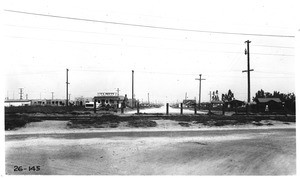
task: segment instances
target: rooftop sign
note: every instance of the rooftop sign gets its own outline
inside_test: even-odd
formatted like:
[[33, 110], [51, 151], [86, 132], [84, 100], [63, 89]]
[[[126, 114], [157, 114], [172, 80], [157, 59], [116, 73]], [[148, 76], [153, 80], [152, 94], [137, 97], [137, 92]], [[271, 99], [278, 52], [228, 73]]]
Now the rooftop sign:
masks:
[[118, 94], [113, 92], [101, 92], [96, 94], [99, 96], [118, 96]]

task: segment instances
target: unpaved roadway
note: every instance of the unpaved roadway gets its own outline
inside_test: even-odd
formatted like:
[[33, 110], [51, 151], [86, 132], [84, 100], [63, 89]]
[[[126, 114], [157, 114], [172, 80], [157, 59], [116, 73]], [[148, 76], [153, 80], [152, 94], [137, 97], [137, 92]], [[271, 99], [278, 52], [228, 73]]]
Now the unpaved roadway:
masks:
[[[296, 132], [295, 128], [283, 128], [279, 129], [271, 128], [254, 128], [252, 129], [208, 130], [204, 131], [199, 130], [193, 131], [140, 131], [130, 132], [126, 131], [112, 132], [104, 131], [100, 132], [78, 133], [74, 132], [68, 133], [40, 133], [14, 134], [6, 135], [5, 149], [6, 153], [6, 173], [14, 175], [58, 175], [74, 175], [78, 174], [83, 175], [183, 175], [296, 175]], [[26, 169], [22, 171], [14, 171], [16, 165]], [[36, 170], [28, 171], [28, 168], [35, 166]]]
[[[163, 106], [159, 108], [150, 108], [140, 109], [139, 112], [142, 113], [161, 113], [165, 114], [166, 112], [166, 106]], [[169, 114], [180, 114], [180, 108], [175, 108], [169, 107]], [[183, 109], [183, 114], [194, 114], [194, 110], [187, 109]], [[134, 110], [130, 111], [126, 112], [126, 113], [131, 114], [133, 114], [137, 112], [136, 110]], [[208, 112], [201, 111], [197, 111], [198, 114], [205, 114]]]

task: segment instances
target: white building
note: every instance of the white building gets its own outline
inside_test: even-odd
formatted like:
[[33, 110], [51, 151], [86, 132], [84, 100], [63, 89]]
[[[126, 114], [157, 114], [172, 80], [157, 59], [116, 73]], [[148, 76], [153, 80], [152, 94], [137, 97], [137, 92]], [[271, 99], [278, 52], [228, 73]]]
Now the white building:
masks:
[[15, 106], [27, 106], [31, 105], [31, 101], [29, 100], [7, 100], [4, 102], [4, 106], [6, 107]]

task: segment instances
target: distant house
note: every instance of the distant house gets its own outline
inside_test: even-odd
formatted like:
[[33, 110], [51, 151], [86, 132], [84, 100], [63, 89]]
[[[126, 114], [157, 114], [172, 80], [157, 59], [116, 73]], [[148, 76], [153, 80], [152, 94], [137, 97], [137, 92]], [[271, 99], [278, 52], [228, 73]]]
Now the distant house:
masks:
[[243, 101], [237, 100], [236, 99], [229, 101], [225, 102], [225, 105], [229, 108], [241, 107], [241, 106], [245, 105], [245, 102]]
[[212, 107], [216, 107], [221, 106], [225, 103], [224, 102], [219, 100], [213, 100], [211, 101]]
[[256, 102], [257, 106], [258, 113], [259, 112], [278, 112], [283, 111], [283, 106], [282, 101], [278, 98], [257, 98]]

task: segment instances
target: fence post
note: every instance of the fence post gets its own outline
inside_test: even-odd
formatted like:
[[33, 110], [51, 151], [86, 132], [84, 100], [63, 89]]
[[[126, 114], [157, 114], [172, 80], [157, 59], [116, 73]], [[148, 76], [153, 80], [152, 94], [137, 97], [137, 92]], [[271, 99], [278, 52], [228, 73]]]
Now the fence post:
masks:
[[180, 113], [182, 116], [183, 112], [183, 103], [180, 103]]
[[209, 117], [211, 115], [211, 111], [212, 103], [209, 103]]
[[194, 114], [197, 114], [197, 108], [195, 103], [194, 108]]
[[94, 113], [96, 113], [96, 100], [94, 100]]
[[169, 103], [166, 103], [166, 114], [169, 115]]
[[249, 103], [247, 103], [246, 108], [246, 115], [249, 116]]
[[137, 102], [137, 114], [139, 114], [139, 102]]

